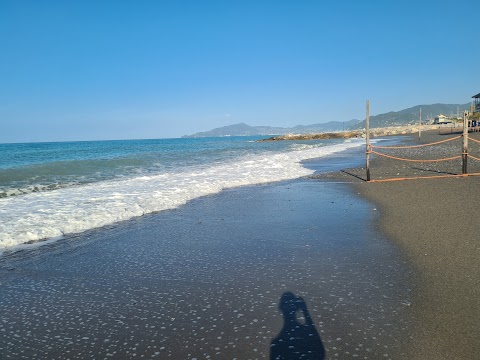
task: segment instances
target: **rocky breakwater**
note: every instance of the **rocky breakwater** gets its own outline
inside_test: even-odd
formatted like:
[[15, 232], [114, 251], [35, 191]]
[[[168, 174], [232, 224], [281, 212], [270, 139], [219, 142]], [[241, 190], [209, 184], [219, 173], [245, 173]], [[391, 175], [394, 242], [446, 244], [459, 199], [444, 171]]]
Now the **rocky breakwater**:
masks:
[[362, 131], [348, 131], [344, 132], [333, 132], [329, 133], [307, 134], [289, 134], [278, 136], [274, 136], [266, 139], [258, 140], [261, 141], [269, 141], [292, 140], [312, 140], [335, 139], [340, 139], [355, 138], [362, 137]]
[[[445, 130], [456, 131], [460, 129], [461, 125], [457, 124], [439, 125], [411, 125], [371, 128], [370, 133], [372, 137], [379, 137], [393, 135], [400, 135], [418, 133], [419, 130], [424, 131], [438, 130], [440, 131]], [[266, 139], [258, 140], [263, 142], [268, 141], [295, 140], [312, 140], [335, 139], [362, 138], [366, 138], [366, 133], [365, 128], [361, 130], [353, 131], [334, 132], [311, 134], [290, 134], [275, 136]]]

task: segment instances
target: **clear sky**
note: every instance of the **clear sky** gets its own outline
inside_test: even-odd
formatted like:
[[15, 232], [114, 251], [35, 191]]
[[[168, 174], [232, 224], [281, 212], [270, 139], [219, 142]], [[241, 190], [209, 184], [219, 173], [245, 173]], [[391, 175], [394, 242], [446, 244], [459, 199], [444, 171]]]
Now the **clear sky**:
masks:
[[237, 0], [73, 1], [42, 1], [0, 0], [0, 142], [51, 141], [179, 137], [183, 135], [241, 122], [251, 125], [289, 126], [364, 118], [365, 100], [370, 98], [372, 114], [398, 110], [419, 104], [444, 103], [468, 103], [473, 95], [480, 92], [480, 37], [478, 29], [479, 0], [435, 1], [409, 1]]

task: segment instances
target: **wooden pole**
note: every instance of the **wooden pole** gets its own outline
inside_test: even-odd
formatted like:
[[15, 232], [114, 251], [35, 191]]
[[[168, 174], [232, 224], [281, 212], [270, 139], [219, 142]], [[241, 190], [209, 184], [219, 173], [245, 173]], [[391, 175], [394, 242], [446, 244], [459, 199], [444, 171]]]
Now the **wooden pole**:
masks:
[[462, 163], [462, 174], [467, 174], [467, 169], [468, 149], [468, 112], [464, 110], [463, 138], [463, 142]]
[[370, 165], [369, 163], [371, 150], [370, 145], [370, 126], [369, 122], [370, 112], [370, 104], [368, 99], [366, 102], [366, 172], [367, 182], [370, 181]]
[[421, 134], [422, 122], [422, 110], [420, 107], [419, 123], [419, 131], [418, 135], [420, 141], [421, 138]]

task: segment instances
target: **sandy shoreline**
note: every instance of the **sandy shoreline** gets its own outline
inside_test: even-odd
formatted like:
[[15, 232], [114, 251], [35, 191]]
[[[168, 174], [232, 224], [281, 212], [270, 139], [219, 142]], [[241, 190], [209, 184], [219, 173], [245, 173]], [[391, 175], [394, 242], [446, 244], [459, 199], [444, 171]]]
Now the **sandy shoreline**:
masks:
[[[175, 210], [148, 215], [107, 228], [94, 230], [12, 257], [0, 258], [0, 359], [112, 358], [233, 359], [268, 359], [273, 352], [271, 347], [282, 339], [290, 341], [295, 351], [321, 353], [324, 347], [328, 359], [357, 357], [403, 359], [408, 351], [411, 334], [411, 304], [410, 272], [398, 250], [376, 231], [373, 221], [378, 215], [369, 203], [356, 195], [348, 185], [307, 179], [232, 189], [194, 200]], [[306, 306], [296, 303], [301, 312], [293, 323], [278, 307], [290, 292], [302, 298]]]
[[[303, 179], [275, 184], [233, 189], [193, 201], [179, 209], [146, 216], [103, 229], [93, 230], [32, 251], [28, 255], [0, 259], [0, 358], [84, 358], [88, 356], [138, 358], [142, 355], [152, 358], [269, 358], [271, 344], [284, 335], [285, 322], [277, 306], [285, 293], [292, 292], [304, 299], [315, 328], [308, 336], [318, 337], [328, 358], [454, 359], [473, 359], [479, 352], [479, 243], [476, 237], [476, 225], [465, 214], [474, 214], [480, 197], [475, 190], [480, 184], [480, 177], [407, 181], [391, 183], [364, 183], [364, 169], [356, 167], [319, 176], [322, 182]], [[413, 167], [375, 157], [372, 161], [372, 178], [457, 172], [462, 168], [460, 163], [433, 165], [417, 164]], [[427, 148], [412, 150], [411, 156], [435, 157], [457, 151], [458, 142], [444, 143], [438, 151]], [[423, 134], [421, 141], [430, 142], [450, 135]], [[324, 158], [316, 164], [323, 172], [330, 167]], [[338, 160], [347, 167], [352, 163], [347, 154]], [[416, 137], [406, 136], [404, 142], [417, 143]]]
[[[416, 180], [376, 183], [365, 183], [359, 179], [365, 177], [365, 168], [348, 169], [345, 173], [331, 174], [327, 177], [345, 179], [353, 182], [356, 191], [379, 207], [381, 215], [379, 226], [403, 251], [416, 271], [414, 299], [412, 305], [412, 311], [417, 324], [409, 358], [422, 359], [474, 359], [480, 355], [480, 252], [480, 239], [478, 227], [478, 206], [480, 202], [480, 177]], [[461, 172], [461, 160], [438, 163], [404, 163], [375, 156], [372, 160], [372, 179], [396, 177], [443, 175]], [[460, 153], [461, 139], [436, 146], [396, 152], [396, 156], [419, 158], [438, 158]], [[440, 135], [436, 132], [423, 134], [420, 140], [414, 135], [405, 140], [412, 144], [427, 143], [446, 139], [457, 135]], [[469, 172], [479, 171], [479, 164], [469, 161]], [[478, 157], [480, 147], [471, 142], [470, 151]], [[478, 139], [478, 134], [470, 134]]]
[[[360, 193], [370, 200], [379, 205], [382, 216], [380, 224], [387, 235], [400, 245], [417, 271], [415, 299], [411, 307], [417, 322], [417, 336], [414, 341], [413, 356], [419, 359], [437, 359], [441, 358], [474, 359], [480, 354], [480, 341], [478, 335], [480, 331], [480, 246], [477, 221], [478, 206], [480, 199], [478, 191], [473, 190], [480, 186], [479, 178], [406, 181], [400, 183], [381, 183], [356, 186]], [[433, 181], [442, 182], [434, 185]]]

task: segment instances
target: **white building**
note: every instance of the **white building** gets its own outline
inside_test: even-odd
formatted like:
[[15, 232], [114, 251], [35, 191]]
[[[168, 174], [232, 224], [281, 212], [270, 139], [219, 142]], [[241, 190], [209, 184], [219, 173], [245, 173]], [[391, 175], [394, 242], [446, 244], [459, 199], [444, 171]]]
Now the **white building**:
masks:
[[451, 120], [446, 116], [442, 114], [440, 114], [434, 118], [434, 124], [448, 124], [452, 123], [452, 120]]

